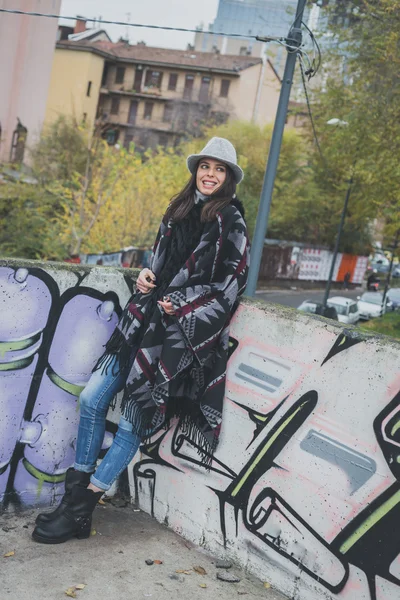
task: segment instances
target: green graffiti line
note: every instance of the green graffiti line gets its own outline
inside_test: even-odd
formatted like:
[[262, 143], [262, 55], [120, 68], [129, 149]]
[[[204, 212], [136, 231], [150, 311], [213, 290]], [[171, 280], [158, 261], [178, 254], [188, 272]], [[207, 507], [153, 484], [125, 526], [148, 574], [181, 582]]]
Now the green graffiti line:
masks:
[[41, 332], [33, 336], [22, 340], [16, 341], [6, 341], [0, 342], [0, 357], [3, 358], [7, 352], [17, 351], [25, 349], [33, 345], [40, 340]]
[[392, 427], [391, 434], [392, 437], [394, 437], [396, 433], [400, 428], [400, 420], [398, 420], [396, 424]]
[[396, 506], [400, 503], [400, 490], [387, 500], [372, 513], [354, 532], [342, 545], [340, 548], [340, 552], [344, 554], [350, 550], [362, 537]]
[[68, 382], [52, 370], [51, 367], [48, 367], [47, 374], [50, 380], [57, 386], [68, 393], [74, 396], [78, 397], [83, 390], [85, 386], [82, 386]]
[[267, 415], [260, 415], [256, 414], [255, 413], [254, 418], [258, 420], [258, 421], [265, 422], [268, 420], [269, 416]]
[[0, 371], [20, 370], [25, 368], [28, 366], [33, 362], [34, 356], [31, 356], [26, 358], [6, 363], [0, 363]]
[[275, 442], [280, 436], [289, 424], [295, 417], [303, 408], [308, 402], [305, 402], [300, 405], [280, 426], [274, 433], [251, 464], [232, 492], [232, 497], [235, 497], [239, 492], [251, 474], [267, 452]]
[[24, 467], [34, 478], [38, 480], [38, 486], [37, 497], [40, 497], [44, 482], [54, 484], [62, 483], [65, 479], [65, 473], [59, 474], [55, 474], [51, 475], [41, 471], [32, 465], [28, 460], [24, 458], [22, 462]]

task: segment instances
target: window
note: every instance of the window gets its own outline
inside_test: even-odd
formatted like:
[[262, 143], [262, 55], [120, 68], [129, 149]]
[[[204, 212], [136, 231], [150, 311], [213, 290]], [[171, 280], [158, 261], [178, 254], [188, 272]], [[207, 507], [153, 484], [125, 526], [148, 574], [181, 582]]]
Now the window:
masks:
[[128, 134], [128, 132], [125, 136], [124, 140], [124, 144], [123, 144], [125, 149], [129, 150], [130, 145], [134, 140], [134, 134]]
[[102, 76], [101, 86], [104, 87], [107, 83], [108, 74], [109, 64], [105, 62]]
[[113, 97], [111, 103], [111, 114], [116, 115], [119, 113], [120, 103], [120, 98], [118, 97]]
[[128, 123], [133, 124], [135, 124], [136, 120], [137, 113], [138, 107], [138, 101], [136, 100], [132, 100], [130, 104], [130, 107], [128, 115]]
[[348, 314], [348, 308], [349, 307], [338, 304], [337, 304], [333, 302], [328, 302], [328, 306], [331, 307], [335, 308], [338, 315], [345, 316], [349, 315]]
[[240, 49], [239, 54], [242, 55], [248, 55], [249, 53], [248, 47], [247, 46], [244, 46], [240, 47]]
[[188, 121], [189, 115], [189, 104], [185, 104], [180, 107], [180, 109], [178, 115], [178, 128], [182, 129], [182, 130], [186, 129]]
[[224, 79], [221, 81], [220, 96], [225, 98], [228, 97], [229, 90], [230, 86], [230, 80]]
[[164, 107], [163, 121], [166, 122], [171, 122], [173, 117], [173, 106], [174, 105], [166, 103]]
[[106, 131], [105, 138], [108, 144], [110, 145], [114, 145], [117, 141], [118, 137], [118, 133], [117, 130], [113, 129], [110, 129]]
[[145, 86], [148, 87], [152, 87], [160, 89], [161, 88], [162, 78], [163, 73], [159, 71], [147, 70], [146, 75], [145, 82]]
[[152, 102], [145, 102], [144, 115], [144, 119], [149, 120], [151, 119], [154, 103]]
[[209, 90], [211, 81], [211, 77], [202, 77], [201, 85], [199, 95], [199, 101], [202, 102], [208, 102], [209, 98]]
[[168, 90], [173, 91], [175, 91], [177, 86], [178, 74], [174, 73], [171, 73], [169, 77]]
[[350, 314], [353, 314], [358, 312], [358, 306], [355, 302], [355, 304], [350, 305], [350, 309], [349, 310]]
[[116, 72], [115, 83], [120, 84], [124, 82], [125, 72], [125, 67], [117, 67]]
[[159, 133], [158, 136], [158, 143], [160, 146], [167, 147], [168, 145], [169, 138], [168, 134], [163, 133]]
[[88, 82], [87, 91], [87, 97], [90, 97], [91, 93], [92, 81], [90, 81]]
[[194, 76], [192, 75], [186, 75], [185, 82], [185, 86], [183, 95], [184, 99], [191, 99], [193, 90], [194, 80]]
[[142, 91], [141, 90], [143, 71], [142, 67], [139, 64], [136, 68], [135, 72], [134, 85], [133, 87], [134, 91], [138, 92]]

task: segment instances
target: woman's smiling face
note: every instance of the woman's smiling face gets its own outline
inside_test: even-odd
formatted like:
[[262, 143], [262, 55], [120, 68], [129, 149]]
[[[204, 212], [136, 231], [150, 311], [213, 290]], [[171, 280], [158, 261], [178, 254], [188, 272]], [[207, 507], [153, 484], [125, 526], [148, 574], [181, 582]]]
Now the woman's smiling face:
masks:
[[205, 158], [200, 161], [197, 169], [196, 180], [196, 185], [199, 192], [205, 195], [211, 195], [221, 188], [225, 181], [227, 172], [226, 164], [211, 158]]

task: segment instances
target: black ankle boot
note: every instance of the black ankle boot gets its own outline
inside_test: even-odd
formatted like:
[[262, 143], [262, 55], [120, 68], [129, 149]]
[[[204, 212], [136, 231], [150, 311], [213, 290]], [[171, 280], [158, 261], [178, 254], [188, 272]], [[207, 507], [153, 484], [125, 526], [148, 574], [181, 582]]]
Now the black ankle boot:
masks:
[[90, 481], [91, 473], [87, 473], [75, 470], [74, 468], [69, 468], [66, 473], [65, 484], [65, 493], [59, 506], [54, 511], [46, 513], [40, 513], [37, 517], [35, 522], [38, 524], [45, 523], [54, 519], [64, 512], [71, 494], [72, 488], [77, 485], [87, 488]]
[[104, 492], [94, 492], [90, 489], [78, 486], [73, 486], [71, 493], [64, 511], [55, 518], [50, 521], [42, 523], [36, 526], [32, 534], [33, 539], [40, 543], [55, 544], [64, 542], [74, 537], [81, 539], [89, 538], [91, 530], [92, 514], [96, 505]]

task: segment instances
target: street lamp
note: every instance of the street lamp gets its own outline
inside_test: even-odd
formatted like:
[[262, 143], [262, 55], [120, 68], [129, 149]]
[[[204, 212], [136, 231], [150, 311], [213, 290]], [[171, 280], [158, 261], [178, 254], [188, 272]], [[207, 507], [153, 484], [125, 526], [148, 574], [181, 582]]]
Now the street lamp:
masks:
[[[342, 211], [333, 254], [330, 270], [327, 281], [323, 301], [323, 308], [326, 308], [330, 292], [331, 285], [339, 248], [342, 233], [345, 219], [347, 211], [348, 204], [353, 184], [353, 175], [351, 175]], [[332, 126], [348, 126], [348, 122], [341, 120], [337, 118], [333, 118], [327, 121], [327, 125]]]

